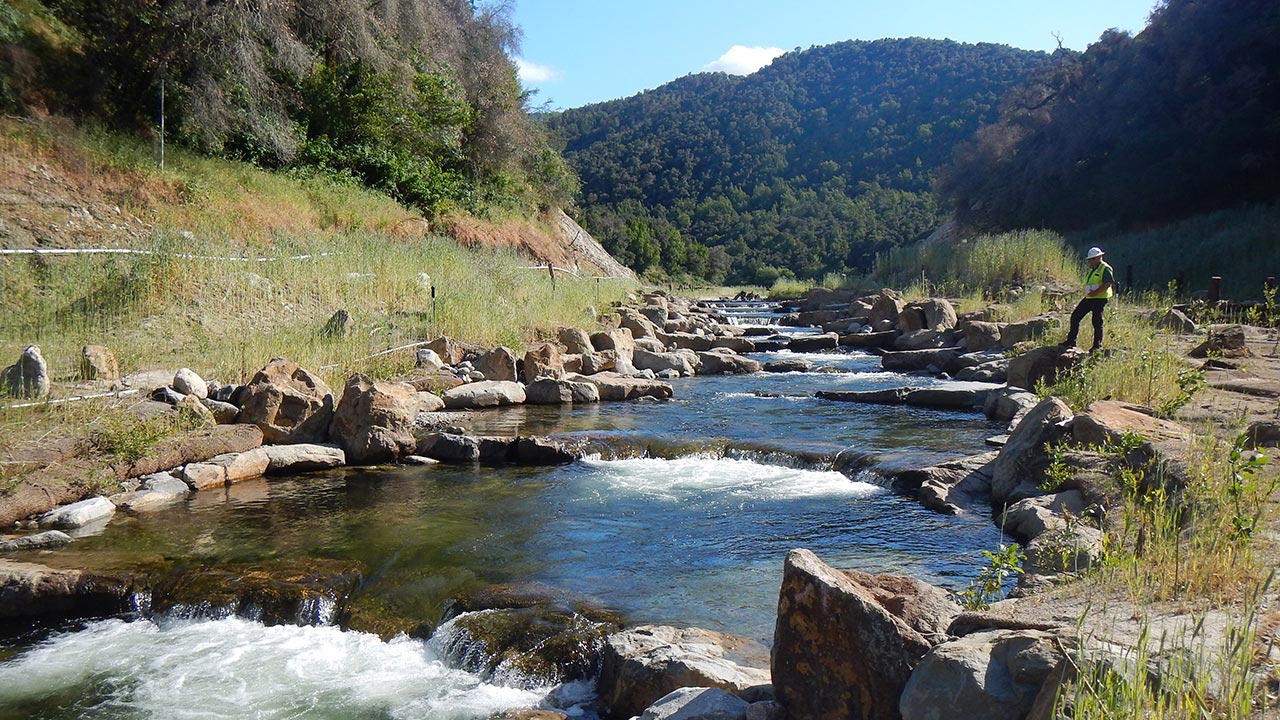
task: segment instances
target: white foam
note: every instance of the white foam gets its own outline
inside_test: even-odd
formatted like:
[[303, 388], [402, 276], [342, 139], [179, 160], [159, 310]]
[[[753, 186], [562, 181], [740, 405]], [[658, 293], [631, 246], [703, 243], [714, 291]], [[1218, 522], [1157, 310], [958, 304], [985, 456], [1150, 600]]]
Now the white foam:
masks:
[[882, 488], [871, 484], [852, 481], [840, 472], [797, 469], [709, 455], [697, 455], [676, 459], [654, 459], [650, 458], [604, 461], [586, 461], [598, 477], [615, 491], [645, 496], [656, 499], [680, 501], [689, 498], [704, 498], [709, 494], [722, 494], [737, 498], [778, 499], [795, 499], [811, 497], [863, 497], [883, 492]]
[[58, 635], [0, 667], [0, 705], [19, 706], [86, 685], [114, 688], [98, 708], [110, 716], [127, 715], [162, 718], [216, 718], [376, 717], [449, 719], [484, 718], [507, 709], [536, 707], [551, 689], [504, 687], [484, 682], [475, 675], [446, 666], [425, 642], [402, 637], [386, 642], [373, 635], [330, 627], [268, 626], [237, 618], [207, 621], [129, 622], [114, 620], [92, 622], [81, 632]]

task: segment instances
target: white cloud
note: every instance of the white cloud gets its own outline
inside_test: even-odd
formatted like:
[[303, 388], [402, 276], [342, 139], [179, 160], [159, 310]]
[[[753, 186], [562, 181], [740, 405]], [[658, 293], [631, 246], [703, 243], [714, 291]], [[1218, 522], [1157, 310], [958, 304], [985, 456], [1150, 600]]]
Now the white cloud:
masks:
[[748, 47], [740, 45], [734, 45], [723, 55], [719, 59], [704, 66], [703, 71], [723, 72], [736, 75], [749, 75], [768, 65], [776, 58], [785, 53], [784, 49], [773, 47]]
[[534, 63], [518, 57], [515, 60], [519, 79], [523, 82], [529, 84], [535, 84], [551, 82], [559, 79], [560, 73], [551, 67]]

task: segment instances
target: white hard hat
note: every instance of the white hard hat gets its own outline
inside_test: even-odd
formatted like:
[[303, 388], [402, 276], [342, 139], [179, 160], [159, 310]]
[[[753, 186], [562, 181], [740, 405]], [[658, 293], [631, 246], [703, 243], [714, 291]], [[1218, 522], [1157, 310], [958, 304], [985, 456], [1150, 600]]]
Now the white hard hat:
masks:
[[1086, 259], [1091, 259], [1103, 256], [1105, 252], [1100, 248], [1095, 246], [1089, 249], [1086, 254]]

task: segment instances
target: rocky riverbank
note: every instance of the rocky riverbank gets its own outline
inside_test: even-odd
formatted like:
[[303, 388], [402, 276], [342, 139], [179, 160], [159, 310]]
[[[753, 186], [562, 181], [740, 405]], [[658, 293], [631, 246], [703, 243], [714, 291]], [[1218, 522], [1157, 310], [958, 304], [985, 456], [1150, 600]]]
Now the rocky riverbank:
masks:
[[[545, 589], [496, 590], [484, 598], [460, 598], [441, 634], [457, 664], [491, 674], [509, 668], [550, 683], [595, 677], [602, 717], [929, 718], [961, 713], [994, 718], [1050, 717], [1048, 705], [1080, 652], [1101, 653], [1114, 641], [1133, 642], [1129, 635], [1094, 637], [1085, 648], [1066, 603], [1040, 605], [1056, 585], [1085, 571], [1099, 557], [1119, 499], [1115, 479], [1122, 470], [1159, 479], [1169, 491], [1185, 486], [1194, 433], [1139, 406], [1098, 402], [1080, 412], [1022, 390], [1081, 359], [1049, 347], [983, 361], [967, 367], [1001, 364], [1007, 378], [1016, 367], [1020, 387], [959, 388], [965, 396], [905, 387], [884, 391], [879, 399], [822, 394], [823, 399], [898, 403], [983, 411], [1012, 425], [999, 450], [937, 465], [881, 469], [893, 488], [949, 515], [993, 508], [999, 525], [1028, 545], [1028, 561], [1015, 598], [986, 613], [965, 613], [946, 592], [911, 579], [836, 570], [805, 549], [787, 555], [772, 651], [716, 632], [655, 626], [621, 629], [617, 618], [586, 601]], [[514, 404], [659, 401], [673, 396], [668, 379], [683, 375], [800, 370], [802, 365], [766, 367], [740, 355], [761, 346], [823, 351], [849, 344], [836, 332], [802, 337], [750, 335], [713, 306], [654, 294], [642, 306], [621, 308], [595, 333], [569, 328], [520, 354], [508, 348], [478, 348], [441, 337], [419, 352], [419, 372], [395, 382], [352, 376], [338, 396], [312, 373], [284, 360], [271, 361], [246, 386], [226, 388], [181, 370], [156, 393], [150, 412], [188, 412], [217, 424], [164, 443], [146, 458], [99, 469], [103, 483], [121, 482], [120, 492], [58, 508], [40, 507], [17, 516], [24, 531], [0, 551], [58, 547], [121, 511], [139, 515], [198, 493], [231, 486], [267, 474], [300, 472], [349, 464], [455, 462], [534, 464], [573, 462], [576, 450], [544, 437], [487, 437], [467, 432], [469, 414]], [[253, 568], [225, 568], [215, 577], [163, 574], [104, 575], [3, 561], [0, 566], [0, 606], [9, 617], [85, 617], [129, 611], [144, 595], [153, 610], [199, 602], [221, 587], [216, 603], [276, 623], [325, 623], [379, 629], [349, 615], [344, 600], [359, 582], [360, 567], [303, 568], [291, 578], [261, 578]], [[861, 326], [847, 336], [894, 335], [881, 360], [888, 370], [905, 353], [933, 353], [928, 364], [910, 354], [913, 371], [940, 375], [993, 350], [970, 347], [1022, 332], [994, 323], [971, 339], [972, 317], [961, 318], [943, 299], [910, 305], [884, 291], [846, 300], [815, 297], [801, 313], [843, 314], [825, 322]], [[914, 334], [940, 347], [898, 350], [897, 340]], [[879, 305], [886, 316], [863, 325], [856, 314]]]

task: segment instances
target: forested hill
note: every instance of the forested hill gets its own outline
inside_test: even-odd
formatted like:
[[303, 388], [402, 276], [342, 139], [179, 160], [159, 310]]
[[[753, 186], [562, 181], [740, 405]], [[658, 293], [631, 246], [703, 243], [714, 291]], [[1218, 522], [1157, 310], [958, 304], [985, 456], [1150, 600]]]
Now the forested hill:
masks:
[[300, 174], [320, 174], [377, 188], [431, 216], [457, 210], [481, 214], [519, 214], [562, 205], [576, 194], [575, 179], [526, 112], [524, 95], [511, 60], [519, 34], [501, 5], [479, 7], [468, 0], [280, 0], [269, 2], [66, 0], [0, 0], [0, 111], [65, 117], [118, 131], [155, 137], [163, 91], [168, 140], [207, 154], [246, 160]]
[[1148, 27], [1135, 37], [1111, 30], [1083, 53], [1065, 55], [1011, 94], [999, 119], [962, 148], [955, 163], [942, 174], [939, 193], [969, 224], [998, 228], [1032, 226], [1068, 230], [1106, 225], [1119, 230], [1146, 228], [1197, 213], [1280, 199], [1280, 4], [1272, 0], [1171, 0], [1155, 9]]
[[636, 269], [709, 277], [718, 281], [770, 283], [781, 274], [809, 277], [867, 267], [878, 251], [910, 241], [936, 224], [937, 208], [930, 189], [935, 172], [980, 125], [996, 120], [999, 98], [1050, 60], [1049, 55], [990, 44], [969, 45], [937, 40], [901, 39], [869, 42], [852, 41], [787, 53], [754, 75], [697, 74], [632, 97], [561, 112], [547, 118], [551, 128], [565, 143], [565, 155], [582, 180], [582, 219], [613, 254]]

